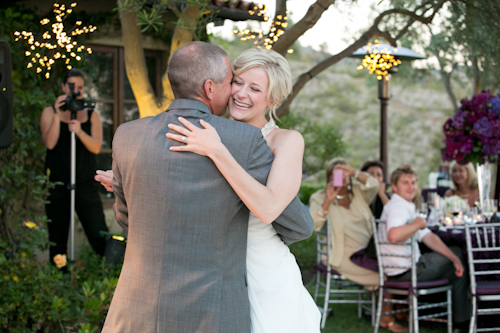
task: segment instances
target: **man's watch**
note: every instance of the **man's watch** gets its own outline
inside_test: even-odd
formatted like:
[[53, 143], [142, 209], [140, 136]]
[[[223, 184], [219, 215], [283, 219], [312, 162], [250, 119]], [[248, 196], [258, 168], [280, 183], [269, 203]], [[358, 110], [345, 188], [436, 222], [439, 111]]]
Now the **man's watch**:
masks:
[[359, 175], [360, 171], [359, 169], [356, 169], [356, 171], [354, 175], [354, 178], [357, 179]]

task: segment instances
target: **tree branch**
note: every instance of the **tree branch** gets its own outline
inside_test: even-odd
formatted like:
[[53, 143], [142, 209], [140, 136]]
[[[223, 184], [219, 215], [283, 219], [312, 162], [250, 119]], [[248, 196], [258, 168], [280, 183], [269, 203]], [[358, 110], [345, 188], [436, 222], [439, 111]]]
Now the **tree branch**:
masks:
[[335, 0], [318, 0], [310, 6], [306, 14], [300, 21], [295, 24], [282, 36], [279, 39], [273, 46], [273, 50], [283, 55], [285, 54], [288, 49], [292, 46], [295, 41], [307, 31], [313, 27], [321, 17], [324, 12], [329, 8], [329, 6], [335, 3]]
[[306, 83], [326, 69], [343, 59], [351, 55], [358, 49], [366, 45], [370, 39], [377, 35], [381, 34], [377, 27], [372, 26], [369, 30], [364, 33], [360, 38], [341, 52], [326, 59], [319, 63], [306, 73], [301, 74], [294, 84], [292, 94], [288, 96], [283, 105], [279, 108], [277, 114], [279, 118], [289, 113], [289, 108], [294, 99], [302, 89]]
[[175, 4], [175, 0], [170, 0], [166, 3], [168, 3], [168, 8], [175, 14], [177, 18], [179, 18], [183, 15], [182, 14], [179, 10]]
[[381, 22], [384, 17], [393, 14], [400, 14], [408, 16], [416, 21], [418, 21], [424, 24], [430, 24], [437, 13], [442, 7], [447, 0], [440, 0], [436, 5], [429, 8], [428, 10], [433, 9], [433, 13], [429, 16], [423, 16], [427, 10], [421, 15], [419, 15], [415, 12], [419, 9], [412, 11], [399, 8], [395, 8], [382, 12], [375, 20], [373, 25], [377, 25]]
[[[426, 24], [431, 23], [434, 16], [447, 0], [440, 0], [436, 5], [432, 7], [435, 11], [428, 17], [423, 16], [427, 10], [422, 15], [418, 15], [414, 12], [408, 10], [395, 8], [382, 12], [374, 21], [371, 27], [355, 42], [339, 53], [330, 57], [319, 63], [307, 72], [300, 75], [294, 84], [292, 93], [277, 111], [277, 116], [284, 116], [290, 112], [290, 106], [294, 99], [300, 92], [306, 83], [326, 69], [343, 59], [351, 55], [358, 49], [364, 46], [369, 42], [371, 38], [378, 36], [382, 37], [391, 43], [391, 45], [396, 46], [396, 39], [392, 38], [389, 33], [380, 31], [378, 27], [384, 17], [393, 14], [402, 14], [410, 17], [410, 20], [402, 30], [406, 30], [416, 21]], [[273, 49], [291, 32], [295, 26], [282, 36]], [[310, 7], [310, 8], [303, 20], [309, 15], [309, 12], [314, 12], [313, 7], [316, 3]], [[311, 15], [317, 19], [322, 15], [316, 16]], [[293, 42], [286, 41], [291, 45]]]

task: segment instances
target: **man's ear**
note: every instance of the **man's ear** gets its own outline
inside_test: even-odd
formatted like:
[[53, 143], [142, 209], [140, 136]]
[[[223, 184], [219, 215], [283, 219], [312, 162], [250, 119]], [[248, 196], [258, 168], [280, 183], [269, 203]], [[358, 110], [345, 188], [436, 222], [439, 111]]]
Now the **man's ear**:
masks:
[[397, 187], [393, 184], [391, 184], [391, 187], [393, 191], [393, 193], [397, 194]]
[[208, 79], [209, 80], [206, 80], [203, 87], [203, 91], [206, 97], [209, 101], [212, 101], [214, 98], [214, 83], [212, 80]]

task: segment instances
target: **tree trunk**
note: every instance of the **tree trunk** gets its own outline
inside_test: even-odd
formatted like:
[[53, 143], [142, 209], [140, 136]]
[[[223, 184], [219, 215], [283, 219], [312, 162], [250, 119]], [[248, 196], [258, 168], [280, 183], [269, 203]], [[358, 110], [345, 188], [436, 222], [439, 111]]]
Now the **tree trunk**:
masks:
[[[140, 117], [153, 116], [159, 113], [155, 95], [149, 79], [142, 46], [142, 41], [140, 29], [137, 23], [137, 17], [134, 11], [125, 12], [119, 11], [124, 47], [126, 73], [138, 106]], [[126, 0], [117, 0], [122, 3]]]
[[[125, 12], [119, 11], [125, 52], [125, 60], [126, 72], [135, 98], [138, 106], [140, 117], [154, 116], [166, 110], [174, 98], [166, 72], [162, 79], [163, 93], [161, 98], [157, 98], [149, 80], [142, 45], [142, 41], [140, 29], [137, 23], [137, 15], [133, 12]], [[194, 40], [194, 32], [196, 29], [197, 20], [200, 16], [201, 8], [196, 6], [187, 5], [184, 9], [181, 16], [188, 28], [176, 26], [171, 43], [170, 56], [179, 48], [185, 44]], [[123, 2], [126, 0], [117, 0]]]
[[[456, 97], [452, 89], [451, 84], [451, 76], [453, 72], [453, 69], [448, 73], [442, 69], [441, 70], [441, 75], [444, 87], [452, 105], [453, 110], [457, 110], [458, 109], [458, 105]], [[454, 65], [453, 68], [455, 67]]]
[[473, 88], [474, 94], [479, 93], [481, 89], [481, 76], [479, 68], [478, 61], [477, 57], [473, 57], [471, 60], [472, 64], [473, 82]]
[[276, 9], [275, 16], [280, 15], [285, 15], [287, 10], [287, 0], [276, 0], [275, 5]]
[[[196, 28], [197, 20], [200, 16], [201, 12], [201, 8], [197, 6], [187, 5], [183, 11], [181, 16], [189, 27], [190, 29], [181, 28], [177, 25], [174, 31], [171, 43], [169, 60], [175, 51], [184, 45], [195, 40], [195, 32]], [[160, 113], [167, 109], [170, 104], [174, 99], [174, 97], [169, 80], [168, 79], [167, 73], [164, 73], [162, 80], [163, 90], [163, 98], [160, 103]]]

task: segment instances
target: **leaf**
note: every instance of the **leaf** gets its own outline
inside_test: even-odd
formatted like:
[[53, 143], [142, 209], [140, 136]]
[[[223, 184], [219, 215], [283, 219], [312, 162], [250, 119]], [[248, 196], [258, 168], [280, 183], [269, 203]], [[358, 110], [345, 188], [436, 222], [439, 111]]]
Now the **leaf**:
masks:
[[62, 303], [62, 299], [57, 296], [54, 296], [52, 300], [52, 308], [55, 309], [59, 308], [60, 307]]
[[102, 303], [102, 301], [98, 299], [94, 298], [90, 298], [89, 300], [84, 303], [84, 307], [87, 309], [95, 310], [99, 309], [99, 308]]

